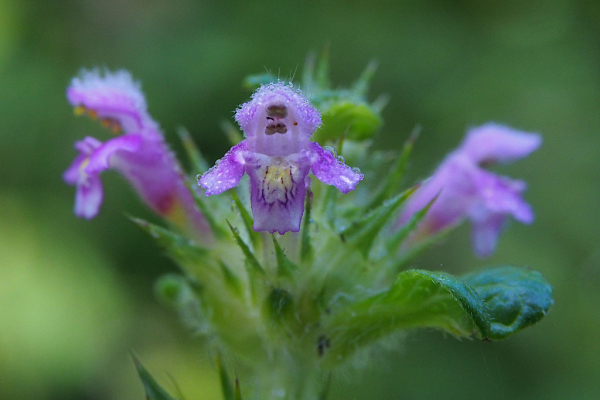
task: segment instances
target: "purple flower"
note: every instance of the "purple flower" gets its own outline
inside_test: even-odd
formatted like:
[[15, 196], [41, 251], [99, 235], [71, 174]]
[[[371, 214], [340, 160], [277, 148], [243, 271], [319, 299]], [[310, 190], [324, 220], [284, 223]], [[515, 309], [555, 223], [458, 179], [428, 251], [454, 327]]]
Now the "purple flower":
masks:
[[419, 210], [424, 208], [435, 196], [439, 196], [428, 211], [419, 229], [419, 236], [433, 233], [458, 223], [464, 218], [468, 218], [472, 224], [472, 237], [475, 253], [482, 257], [489, 256], [494, 251], [499, 234], [508, 215], [525, 224], [531, 223], [534, 217], [531, 207], [522, 199], [521, 194], [526, 188], [525, 182], [514, 180], [496, 175], [481, 168], [481, 166], [499, 162], [508, 162], [527, 156], [541, 145], [541, 137], [536, 134], [522, 132], [500, 125], [490, 123], [470, 130], [460, 147], [448, 155], [429, 180], [425, 182], [409, 200], [400, 217], [400, 222], [404, 223]]
[[196, 207], [194, 199], [186, 186], [181, 168], [165, 143], [157, 123], [148, 114], [145, 100], [138, 83], [134, 82], [128, 72], [122, 70], [113, 73], [107, 72], [103, 74], [96, 70], [82, 72], [79, 77], [74, 78], [67, 91], [68, 100], [75, 108], [76, 115], [86, 114], [94, 119], [98, 119], [115, 134], [124, 133], [103, 143], [91, 136], [75, 143], [75, 147], [79, 154], [63, 176], [66, 182], [77, 187], [74, 213], [80, 217], [91, 219], [97, 215], [103, 199], [103, 189], [99, 174], [108, 169], [114, 169], [120, 172], [132, 185], [145, 202], [153, 211], [177, 225], [200, 236], [210, 235], [209, 229], [204, 217]]
[[252, 97], [252, 100], [242, 105], [235, 114], [235, 118], [244, 132], [246, 139], [231, 149], [217, 164], [198, 179], [198, 183], [205, 188], [207, 196], [218, 194], [236, 186], [245, 172], [250, 177], [251, 205], [254, 218], [253, 230], [284, 233], [288, 231], [298, 232], [303, 212], [306, 189], [311, 185], [308, 176], [310, 170], [322, 182], [334, 186], [344, 193], [353, 190], [363, 175], [347, 166], [330, 152], [325, 150], [317, 143], [310, 141], [310, 137], [321, 124], [321, 115], [301, 94], [283, 83], [263, 85]]

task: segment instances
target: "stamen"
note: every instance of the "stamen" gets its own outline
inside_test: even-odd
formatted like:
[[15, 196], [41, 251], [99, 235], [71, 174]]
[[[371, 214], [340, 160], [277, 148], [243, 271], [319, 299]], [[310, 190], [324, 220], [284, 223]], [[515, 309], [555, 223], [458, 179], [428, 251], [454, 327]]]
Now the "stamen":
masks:
[[106, 128], [110, 129], [112, 133], [116, 134], [120, 133], [122, 128], [121, 127], [120, 123], [116, 120], [111, 118], [104, 118], [102, 119], [101, 120], [101, 125]]
[[267, 125], [265, 129], [265, 134], [268, 135], [272, 135], [276, 133], [284, 134], [287, 133], [287, 128], [285, 124], [281, 122], [278, 122], [280, 123]]
[[[122, 130], [121, 124], [115, 118], [101, 118], [100, 121], [102, 127], [110, 129], [112, 133], [117, 134], [121, 132]], [[97, 112], [82, 105], [74, 107], [74, 113], [76, 116], [87, 115], [94, 120], [98, 119], [98, 114]]]

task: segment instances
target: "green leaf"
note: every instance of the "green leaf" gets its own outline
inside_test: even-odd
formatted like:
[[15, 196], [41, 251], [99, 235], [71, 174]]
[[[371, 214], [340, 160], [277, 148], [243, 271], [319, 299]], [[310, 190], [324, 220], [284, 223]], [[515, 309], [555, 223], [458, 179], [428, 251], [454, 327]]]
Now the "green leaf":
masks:
[[130, 217], [130, 220], [151, 237], [162, 247], [166, 249], [171, 257], [177, 261], [185, 265], [191, 262], [196, 262], [206, 256], [207, 250], [197, 245], [188, 239], [162, 227], [153, 224], [138, 218]]
[[552, 288], [540, 273], [530, 269], [505, 266], [487, 269], [464, 276], [462, 280], [476, 290], [480, 297], [485, 301], [492, 319], [490, 332], [487, 337], [494, 340], [503, 339], [520, 330], [536, 323], [544, 317], [553, 303]]
[[229, 191], [240, 213], [243, 222], [251, 242], [255, 251], [261, 248], [261, 238], [260, 234], [253, 229], [253, 218], [244, 206], [238, 196], [234, 189]]
[[242, 251], [246, 258], [246, 264], [248, 268], [248, 272], [251, 274], [257, 272], [263, 275], [266, 273], [264, 269], [254, 254], [248, 246], [242, 239], [239, 234], [238, 229], [234, 227], [227, 221], [229, 227], [234, 236], [236, 242]]
[[147, 400], [176, 400], [166, 392], [156, 381], [145, 368], [141, 363], [139, 359], [132, 353], [132, 357], [140, 378], [142, 381], [145, 391]]
[[331, 345], [325, 354], [332, 363], [342, 359], [353, 351], [397, 330], [428, 327], [441, 329], [454, 335], [468, 337], [474, 335], [483, 338], [488, 336], [490, 327], [490, 318], [483, 300], [466, 284], [448, 274], [418, 270], [409, 270], [400, 274], [389, 289], [360, 301], [333, 315], [325, 324], [325, 331]]
[[298, 269], [298, 266], [296, 265], [288, 259], [283, 250], [277, 241], [274, 235], [272, 235], [273, 244], [274, 246], [277, 264], [277, 272], [279, 276], [286, 276], [291, 277], [294, 272]]
[[415, 188], [410, 188], [396, 197], [384, 202], [381, 206], [370, 212], [357, 221], [353, 222], [352, 225], [343, 230], [341, 234], [347, 243], [352, 243], [367, 257], [371, 249], [373, 243], [378, 233], [390, 220], [390, 218], [400, 205], [414, 192]]

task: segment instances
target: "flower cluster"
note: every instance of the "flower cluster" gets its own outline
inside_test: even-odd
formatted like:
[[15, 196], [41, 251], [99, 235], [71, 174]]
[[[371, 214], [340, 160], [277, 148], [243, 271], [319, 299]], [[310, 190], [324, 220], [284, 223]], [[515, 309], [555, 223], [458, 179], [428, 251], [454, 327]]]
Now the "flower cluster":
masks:
[[[356, 354], [399, 330], [434, 327], [459, 337], [473, 337], [488, 341], [503, 339], [541, 320], [553, 304], [551, 287], [537, 271], [509, 266], [488, 268], [458, 278], [443, 272], [409, 269], [413, 257], [438, 237], [434, 234], [467, 219], [472, 223], [475, 252], [483, 257], [492, 253], [504, 221], [509, 215], [526, 224], [534, 221], [531, 207], [521, 198], [526, 183], [495, 175], [482, 167], [525, 157], [541, 145], [541, 136], [490, 123], [470, 130], [462, 145], [445, 159], [427, 182], [405, 190], [399, 188], [414, 139], [409, 139], [390, 167], [390, 153], [371, 149], [371, 139], [381, 125], [384, 101], [367, 102], [366, 91], [375, 67], [369, 66], [351, 90], [331, 89], [325, 79], [314, 79], [314, 63], [309, 63], [302, 86], [311, 92], [312, 105], [291, 83], [264, 83], [234, 115], [245, 136], [211, 170], [188, 136], [184, 138], [185, 149], [198, 170], [197, 183], [187, 178], [163, 137], [157, 123], [149, 116], [142, 90], [127, 72], [83, 71], [67, 88], [67, 97], [77, 113], [97, 119], [116, 136], [104, 142], [89, 136], [74, 144], [79, 154], [64, 174], [65, 182], [76, 186], [75, 215], [88, 219], [97, 216], [104, 197], [100, 174], [111, 168], [125, 177], [149, 208], [169, 223], [174, 230], [133, 218], [134, 222], [160, 244], [181, 268], [181, 273], [164, 275], [156, 285], [158, 295], [178, 312], [185, 325], [206, 339], [215, 357], [225, 399], [325, 399], [332, 374], [355, 359]], [[173, 399], [135, 359], [149, 400]], [[360, 164], [368, 179], [357, 169], [350, 166], [324, 143], [335, 144], [352, 165]], [[221, 354], [237, 366], [234, 385]], [[215, 196], [229, 190], [232, 201]], [[328, 69], [321, 61], [319, 75]], [[311, 182], [310, 173], [321, 182]], [[248, 174], [248, 185], [240, 182]]]
[[99, 119], [103, 126], [109, 128], [113, 134], [122, 134], [104, 142], [89, 136], [75, 143], [75, 147], [79, 154], [63, 176], [66, 182], [77, 187], [74, 214], [89, 220], [98, 214], [103, 198], [103, 189], [99, 174], [105, 170], [114, 169], [120, 172], [132, 185], [143, 200], [154, 212], [190, 233], [204, 236], [204, 240], [210, 240], [210, 233], [204, 217], [197, 208], [193, 198], [185, 184], [185, 178], [179, 165], [167, 146], [157, 124], [148, 113], [145, 99], [138, 84], [132, 80], [131, 75], [127, 71], [107, 72], [103, 74], [97, 70], [83, 71], [80, 76], [74, 78], [67, 91], [67, 98], [74, 107], [76, 115], [87, 115], [94, 119]]
[[425, 182], [410, 199], [400, 218], [401, 223], [408, 221], [416, 212], [422, 209], [437, 196], [421, 225], [419, 235], [429, 235], [460, 222], [464, 218], [469, 219], [473, 226], [472, 236], [475, 253], [483, 257], [491, 255], [495, 248], [498, 237], [507, 216], [511, 215], [518, 221], [528, 224], [533, 221], [534, 216], [530, 206], [520, 197], [526, 186], [525, 182], [498, 176], [480, 167], [499, 162], [506, 162], [525, 157], [538, 148], [541, 143], [541, 137], [536, 134], [522, 132], [500, 125], [490, 123], [470, 130], [460, 147], [448, 155], [429, 180]]
[[322, 148], [318, 143], [310, 141], [310, 137], [321, 123], [320, 113], [297, 91], [282, 83], [261, 86], [249, 102], [242, 105], [235, 114], [235, 118], [244, 132], [246, 139], [234, 147], [210, 170], [198, 178], [198, 183], [205, 188], [207, 196], [219, 194], [237, 185], [245, 172], [250, 177], [251, 203], [254, 219], [254, 230], [284, 233], [288, 231], [299, 232], [303, 212], [306, 190], [310, 185], [308, 174], [310, 170], [320, 181], [334, 186], [344, 193], [350, 192], [363, 177], [362, 173], [347, 166], [332, 153]]

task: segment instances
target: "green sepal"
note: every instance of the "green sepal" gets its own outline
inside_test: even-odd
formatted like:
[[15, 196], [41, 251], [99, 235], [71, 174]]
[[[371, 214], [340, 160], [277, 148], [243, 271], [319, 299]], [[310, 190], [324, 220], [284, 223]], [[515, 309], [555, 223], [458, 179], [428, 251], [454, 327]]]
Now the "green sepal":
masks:
[[145, 368], [135, 354], [131, 353], [132, 358], [133, 360], [139, 376], [143, 384], [146, 395], [146, 400], [175, 400], [175, 398], [168, 394], [168, 392], [161, 387]]
[[139, 228], [151, 237], [162, 247], [166, 250], [170, 256], [178, 262], [184, 265], [191, 263], [195, 263], [203, 259], [207, 255], [208, 251], [194, 243], [187, 238], [167, 229], [138, 218], [130, 217], [130, 220], [136, 224]]
[[539, 272], [530, 269], [507, 266], [486, 269], [463, 276], [462, 280], [473, 288], [485, 302], [487, 306], [492, 319], [491, 326], [487, 338], [494, 340], [503, 339], [520, 330], [536, 323], [542, 319], [553, 304], [552, 287]]
[[447, 274], [420, 270], [409, 270], [399, 274], [390, 289], [367, 298], [347, 307], [334, 315], [325, 324], [325, 331], [330, 340], [331, 347], [326, 354], [331, 363], [347, 356], [357, 348], [364, 346], [390, 333], [403, 329], [428, 327], [441, 329], [457, 336], [469, 337], [473, 335], [480, 338], [488, 337], [490, 326], [490, 318], [485, 304], [475, 291], [460, 280]]
[[277, 241], [274, 235], [272, 235], [272, 238], [275, 251], [277, 266], [277, 272], [278, 276], [282, 276], [291, 277], [298, 268], [298, 266], [288, 259], [283, 250]]
[[234, 236], [236, 242], [242, 251], [246, 259], [246, 264], [249, 274], [258, 273], [265, 275], [265, 270], [260, 263], [252, 251], [249, 247], [243, 240], [240, 236], [238, 229], [234, 227], [227, 221], [229, 227]]
[[245, 208], [234, 189], [230, 189], [229, 192], [234, 201], [234, 202], [240, 213], [243, 222], [251, 242], [254, 250], [256, 251], [261, 248], [261, 244], [262, 240], [260, 234], [253, 229], [253, 219], [247, 209]]
[[205, 172], [209, 169], [209, 165], [199, 150], [188, 130], [182, 127], [177, 129], [177, 133], [182, 143], [188, 157], [191, 163], [193, 174], [201, 174]]
[[418, 124], [410, 134], [409, 138], [405, 142], [401, 154], [398, 156], [396, 161], [390, 170], [386, 175], [386, 178], [383, 185], [379, 190], [374, 198], [370, 201], [369, 206], [371, 208], [379, 205], [386, 199], [395, 193], [402, 183], [403, 176], [415, 143], [418, 138], [421, 128]]
[[300, 260], [303, 262], [311, 262], [314, 256], [314, 251], [311, 240], [310, 226], [312, 222], [311, 219], [311, 207], [312, 193], [309, 188], [307, 190], [305, 200], [305, 206], [303, 219], [302, 223], [302, 227], [300, 249]]
[[367, 257], [380, 230], [389, 222], [391, 217], [400, 205], [413, 193], [416, 188], [409, 188], [408, 190], [387, 201], [358, 220], [353, 222], [350, 226], [342, 230], [341, 234], [347, 243], [351, 243]]

